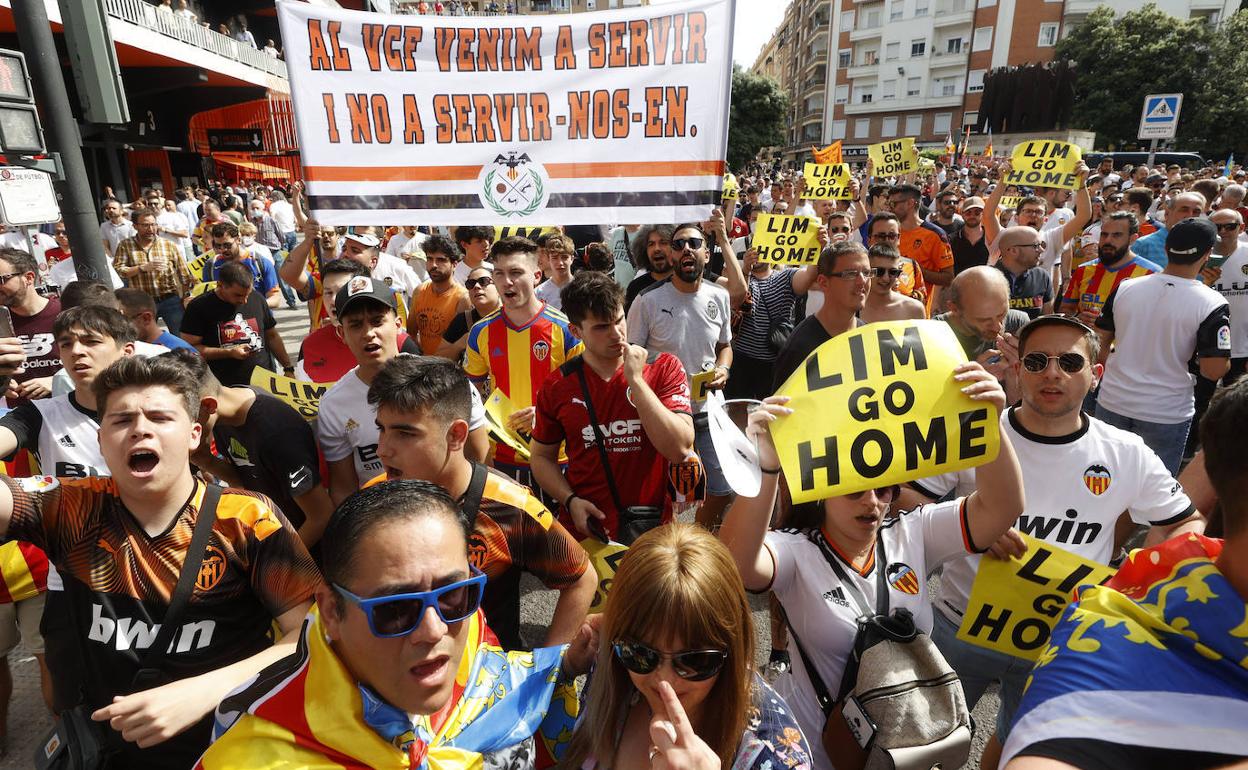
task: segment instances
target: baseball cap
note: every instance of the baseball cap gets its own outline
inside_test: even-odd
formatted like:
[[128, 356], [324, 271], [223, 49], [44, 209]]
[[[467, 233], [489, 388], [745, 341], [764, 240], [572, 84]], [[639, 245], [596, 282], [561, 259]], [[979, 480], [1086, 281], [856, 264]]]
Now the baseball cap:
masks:
[[1168, 254], [1181, 255], [1201, 254], [1212, 249], [1217, 242], [1218, 236], [1216, 227], [1209, 219], [1202, 217], [1190, 217], [1181, 221], [1169, 230], [1165, 242], [1165, 249]]
[[1073, 316], [1058, 314], [1041, 315], [1027, 323], [1017, 332], [1019, 351], [1025, 350], [1027, 338], [1037, 329], [1049, 326], [1062, 326], [1080, 331], [1085, 334], [1095, 334], [1096, 331]]
[[394, 293], [388, 285], [383, 282], [364, 276], [354, 276], [340, 290], [335, 298], [335, 312], [340, 318], [352, 304], [365, 300], [371, 300], [382, 304], [392, 309], [396, 309]]
[[347, 240], [352, 240], [367, 248], [375, 248], [380, 245], [380, 241], [374, 236], [370, 234], [358, 234], [349, 232], [343, 237]]
[[982, 210], [986, 208], [984, 200], [980, 197], [976, 196], [965, 198], [961, 205], [961, 210], [966, 211], [973, 208], [977, 208]]
[[1166, 182], [1168, 178], [1164, 175], [1159, 173], [1154, 173], [1147, 176], [1144, 182], [1145, 185], [1150, 186], [1154, 184], [1161, 184]]

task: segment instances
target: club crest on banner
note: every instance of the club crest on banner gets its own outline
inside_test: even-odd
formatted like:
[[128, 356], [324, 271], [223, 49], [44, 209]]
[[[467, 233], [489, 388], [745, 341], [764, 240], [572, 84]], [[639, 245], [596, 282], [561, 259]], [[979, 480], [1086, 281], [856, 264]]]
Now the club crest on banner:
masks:
[[529, 153], [511, 150], [496, 156], [492, 162], [484, 166], [479, 177], [480, 186], [479, 195], [483, 204], [502, 217], [528, 217], [545, 206], [549, 198], [548, 176], [543, 166], [533, 160]]

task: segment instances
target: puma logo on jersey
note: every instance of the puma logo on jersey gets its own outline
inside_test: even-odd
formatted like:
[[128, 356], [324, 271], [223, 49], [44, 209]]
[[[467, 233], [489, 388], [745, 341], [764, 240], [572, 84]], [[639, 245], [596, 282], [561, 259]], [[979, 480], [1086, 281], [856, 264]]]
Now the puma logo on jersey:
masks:
[[674, 318], [674, 315], [672, 310], [667, 308], [661, 308], [660, 311], [661, 313], [665, 313]]
[[[149, 649], [155, 641], [160, 629], [160, 624], [149, 624], [141, 620], [130, 618], [112, 618], [104, 616], [102, 605], [92, 604], [92, 623], [87, 636], [90, 640], [113, 646], [117, 651]], [[183, 624], [175, 633], [166, 652], [181, 653], [207, 648], [211, 643], [216, 623], [213, 619]]]
[[848, 601], [842, 589], [839, 586], [823, 593], [823, 599], [846, 608], [850, 606]]
[[1079, 545], [1094, 541], [1102, 531], [1102, 525], [1095, 522], [1075, 522], [1078, 512], [1074, 509], [1067, 509], [1064, 514], [1065, 518], [1022, 515], [1018, 521], [1018, 529], [1031, 536], [1048, 542], [1073, 545]]
[[578, 404], [587, 409], [587, 405], [586, 405], [585, 401], [575, 397], [571, 397], [571, 404]]

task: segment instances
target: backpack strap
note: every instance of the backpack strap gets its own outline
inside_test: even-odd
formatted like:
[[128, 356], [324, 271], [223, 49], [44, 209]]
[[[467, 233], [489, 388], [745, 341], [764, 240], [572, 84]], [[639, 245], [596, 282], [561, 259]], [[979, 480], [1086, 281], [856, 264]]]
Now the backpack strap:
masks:
[[488, 470], [483, 464], [472, 462], [473, 469], [469, 485], [462, 499], [462, 508], [467, 517], [470, 531], [475, 528], [475, 522], [478, 515], [484, 488], [488, 475]]

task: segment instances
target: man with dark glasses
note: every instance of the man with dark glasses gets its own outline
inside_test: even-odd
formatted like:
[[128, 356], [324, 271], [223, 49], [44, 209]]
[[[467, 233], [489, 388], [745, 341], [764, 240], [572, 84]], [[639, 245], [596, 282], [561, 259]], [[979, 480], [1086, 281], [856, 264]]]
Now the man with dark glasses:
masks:
[[587, 628], [572, 648], [550, 647], [530, 652], [505, 652], [496, 646], [480, 612], [486, 579], [469, 561], [471, 526], [460, 505], [442, 488], [424, 481], [387, 481], [353, 495], [335, 512], [323, 541], [324, 583], [316, 593], [316, 606], [306, 619], [297, 653], [261, 672], [250, 686], [224, 699], [217, 713], [216, 740], [196, 767], [206, 770], [253, 766], [261, 756], [272, 766], [293, 767], [531, 767], [538, 739], [555, 752], [555, 737], [570, 734], [573, 718], [564, 704], [575, 701], [572, 678], [586, 670], [592, 655]]
[[[1020, 329], [1018, 374], [1021, 403], [1002, 412], [1000, 428], [1015, 450], [1024, 476], [1025, 506], [1016, 526], [1024, 533], [1105, 565], [1115, 554], [1115, 525], [1124, 511], [1138, 525], [1151, 527], [1147, 541], [1154, 544], [1183, 531], [1203, 531], [1203, 519], [1154, 452], [1136, 436], [1082, 413], [1081, 405], [1101, 374], [1098, 337], [1091, 328], [1068, 316], [1045, 315]], [[998, 738], [1004, 739], [1033, 663], [957, 640], [956, 633], [964, 615], [980, 557], [974, 556], [945, 564], [932, 637], [962, 681], [968, 704], [972, 708], [992, 682], [1000, 681], [1002, 702], [997, 721]], [[911, 483], [907, 495], [918, 492], [924, 501], [939, 499], [952, 490], [963, 496], [975, 488], [973, 472], [956, 472]], [[994, 547], [993, 554], [1023, 554], [1022, 540], [1011, 530]]]
[[922, 303], [897, 291], [897, 286], [904, 271], [900, 252], [892, 246], [881, 244], [872, 246], [869, 250], [870, 267], [872, 275], [866, 301], [858, 316], [865, 322], [870, 323], [879, 321], [919, 319], [926, 319], [926, 312]]

